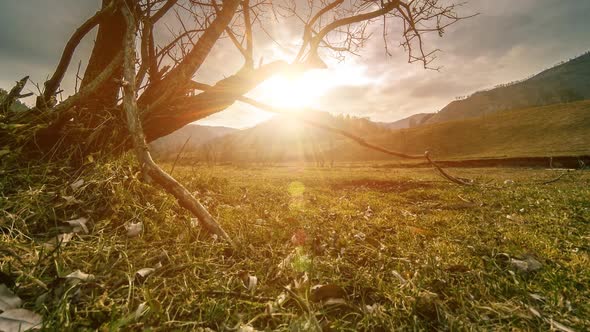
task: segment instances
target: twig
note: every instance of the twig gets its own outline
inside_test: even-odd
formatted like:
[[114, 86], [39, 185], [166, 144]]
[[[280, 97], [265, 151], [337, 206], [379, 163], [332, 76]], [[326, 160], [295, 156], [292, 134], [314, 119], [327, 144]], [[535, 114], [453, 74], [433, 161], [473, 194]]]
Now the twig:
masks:
[[169, 173], [170, 176], [172, 176], [172, 174], [179, 159], [187, 144], [190, 140], [192, 137], [192, 135], [190, 135], [182, 146], [180, 150], [175, 159], [171, 169]]
[[78, 91], [79, 82], [81, 81], [80, 74], [81, 67], [82, 61], [80, 60], [78, 64], [76, 75], [75, 86], [74, 93], [77, 93]]
[[544, 185], [546, 184], [550, 184], [558, 181], [566, 175], [568, 175], [568, 173], [563, 173], [561, 174], [555, 178], [539, 183]]
[[455, 177], [449, 174], [430, 158], [429, 153], [429, 151], [426, 151], [424, 156], [433, 167], [445, 178], [454, 183], [461, 185], [465, 185], [469, 186], [473, 185], [473, 181], [469, 180], [466, 180]]

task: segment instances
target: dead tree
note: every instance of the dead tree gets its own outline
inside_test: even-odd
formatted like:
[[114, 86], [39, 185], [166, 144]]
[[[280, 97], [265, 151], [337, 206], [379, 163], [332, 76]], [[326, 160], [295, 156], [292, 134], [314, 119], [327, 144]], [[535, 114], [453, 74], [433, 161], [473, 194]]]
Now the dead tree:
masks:
[[[446, 27], [462, 19], [456, 14], [457, 5], [442, 0], [314, 1], [226, 0], [222, 2], [189, 0], [103, 0], [100, 9], [74, 32], [66, 44], [55, 70], [49, 77], [33, 108], [17, 114], [8, 113], [6, 105], [19, 96], [24, 84], [19, 83], [2, 104], [0, 122], [19, 124], [18, 130], [0, 130], [0, 146], [18, 144], [24, 156], [66, 158], [75, 163], [89, 155], [121, 153], [133, 149], [143, 170], [168, 192], [176, 197], [181, 205], [195, 214], [206, 229], [225, 238], [230, 239], [207, 212], [190, 193], [154, 163], [145, 143], [171, 133], [187, 124], [224, 110], [239, 100], [269, 110], [255, 100], [245, 99], [246, 94], [268, 78], [280, 72], [300, 72], [326, 66], [322, 58], [329, 56], [343, 57], [358, 50], [375, 31], [382, 31], [386, 52], [389, 39], [385, 26], [397, 23], [402, 26], [398, 40], [407, 51], [409, 62], [419, 62], [428, 69], [437, 52], [426, 50], [422, 39], [425, 33], [434, 32], [442, 35]], [[300, 49], [289, 59], [279, 59], [266, 63], [254, 61], [254, 39], [261, 35], [274, 40], [265, 27], [271, 20], [283, 22], [302, 34]], [[245, 60], [240, 70], [210, 86], [199, 83], [197, 74], [211, 54], [214, 45], [225, 37], [234, 45], [236, 54]], [[97, 35], [79, 89], [60, 103], [55, 98], [80, 42], [96, 29]], [[171, 40], [158, 40], [154, 32], [174, 21], [180, 27]]]

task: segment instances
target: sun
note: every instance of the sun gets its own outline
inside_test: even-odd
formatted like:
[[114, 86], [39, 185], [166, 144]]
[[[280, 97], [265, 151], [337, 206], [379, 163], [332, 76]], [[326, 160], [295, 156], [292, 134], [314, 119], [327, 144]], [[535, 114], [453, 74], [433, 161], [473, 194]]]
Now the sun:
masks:
[[296, 76], [280, 74], [272, 77], [259, 86], [255, 93], [263, 101], [271, 105], [285, 110], [296, 111], [317, 105], [320, 99], [332, 86], [324, 81], [317, 73], [311, 72], [307, 72]]
[[[299, 111], [308, 108], [318, 109], [324, 104], [326, 93], [343, 86], [353, 86], [373, 84], [375, 79], [366, 76], [366, 67], [353, 64], [336, 63], [328, 69], [323, 69], [311, 70], [295, 74], [278, 74], [265, 81], [252, 92], [251, 96], [256, 99], [262, 102], [287, 111]], [[323, 110], [329, 112], [334, 110]]]

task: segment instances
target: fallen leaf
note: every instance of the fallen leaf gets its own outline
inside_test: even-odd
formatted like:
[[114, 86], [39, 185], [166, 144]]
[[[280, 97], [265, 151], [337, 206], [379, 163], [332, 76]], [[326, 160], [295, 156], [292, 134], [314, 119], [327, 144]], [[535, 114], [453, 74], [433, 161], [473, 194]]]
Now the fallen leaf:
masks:
[[550, 321], [551, 327], [559, 331], [566, 332], [575, 332], [574, 330], [552, 319]]
[[22, 305], [22, 300], [16, 295], [4, 284], [0, 284], [0, 311], [5, 311], [18, 308]]
[[311, 300], [315, 302], [321, 302], [325, 304], [345, 304], [346, 293], [342, 287], [332, 284], [327, 284], [325, 285], [316, 285], [311, 288]]
[[43, 244], [44, 247], [50, 250], [51, 250], [55, 249], [58, 244], [59, 244], [63, 246], [66, 244], [71, 241], [71, 240], [75, 234], [73, 233], [65, 233], [63, 234], [59, 234]]
[[25, 331], [33, 329], [37, 329], [41, 328], [42, 322], [42, 317], [34, 312], [24, 309], [12, 309], [3, 312], [0, 316], [0, 331], [8, 332]]
[[134, 274], [137, 276], [144, 279], [146, 278], [154, 272], [155, 272], [155, 268], [143, 268], [139, 270]]
[[239, 276], [242, 281], [245, 288], [252, 292], [254, 292], [257, 286], [258, 280], [256, 276], [253, 276], [249, 274], [250, 273], [246, 271], [239, 273]]
[[325, 243], [324, 245], [322, 242], [322, 241], [319, 236], [316, 236], [313, 241], [312, 244], [312, 249], [314, 254], [318, 256], [319, 256], [323, 255], [326, 249]]
[[75, 191], [79, 189], [85, 182], [83, 179], [79, 179], [71, 184], [70, 185], [71, 188]]
[[77, 279], [83, 281], [91, 281], [95, 279], [95, 277], [94, 275], [85, 273], [79, 270], [77, 270], [73, 272], [64, 277], [67, 279]]
[[128, 237], [136, 237], [140, 235], [143, 229], [143, 223], [141, 222], [137, 222], [139, 223], [132, 223], [126, 226], [125, 227], [127, 232], [126, 233]]
[[87, 234], [89, 233], [88, 229], [86, 224], [87, 224], [88, 219], [83, 217], [81, 218], [76, 219], [67, 221], [64, 222], [67, 223], [72, 227], [73, 227], [73, 232], [78, 234], [81, 230], [82, 231]]
[[529, 311], [535, 316], [539, 318], [543, 318], [542, 317], [539, 311], [534, 308], [530, 306], [528, 306]]
[[364, 217], [366, 220], [370, 220], [368, 219], [373, 215], [373, 211], [370, 206], [367, 206], [367, 208], [364, 213]]
[[307, 288], [309, 284], [309, 277], [307, 273], [308, 272], [304, 272], [302, 277], [300, 278], [295, 278], [293, 281], [293, 289], [297, 290], [306, 289], [308, 289]]
[[533, 293], [529, 293], [529, 296], [533, 299], [539, 301], [545, 301], [545, 297], [542, 296], [538, 294]]
[[366, 234], [362, 232], [359, 232], [357, 233], [353, 236], [356, 240], [360, 241], [364, 241], [366, 238]]
[[530, 256], [526, 256], [523, 260], [515, 259], [514, 258], [510, 259], [510, 264], [514, 266], [515, 268], [521, 272], [526, 272], [524, 273], [532, 272], [536, 271], [542, 268], [542, 264], [537, 260]]
[[56, 238], [58, 243], [66, 243], [70, 242], [74, 235], [74, 233], [66, 233], [62, 234], [58, 234]]
[[400, 273], [394, 270], [393, 269], [392, 274], [397, 278], [398, 278], [399, 281], [403, 284], [407, 283], [407, 280], [404, 278], [403, 277]]
[[241, 325], [237, 330], [237, 332], [257, 332], [257, 330], [252, 327], [253, 326], [245, 325]]
[[365, 308], [366, 312], [370, 314], [375, 314], [380, 313], [383, 309], [381, 305], [377, 303], [372, 304], [374, 305], [366, 305]]
[[142, 316], [149, 311], [150, 308], [147, 306], [146, 302], [142, 302], [138, 307], [135, 312], [134, 315], [135, 320], [139, 319]]
[[405, 217], [412, 218], [416, 218], [417, 216], [417, 215], [409, 211], [405, 210], [401, 210], [403, 216]]

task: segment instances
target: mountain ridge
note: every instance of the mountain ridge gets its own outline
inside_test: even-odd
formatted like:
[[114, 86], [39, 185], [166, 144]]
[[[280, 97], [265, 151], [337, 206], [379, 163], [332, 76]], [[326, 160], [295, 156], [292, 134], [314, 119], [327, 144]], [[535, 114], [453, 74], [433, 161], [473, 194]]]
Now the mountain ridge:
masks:
[[464, 99], [452, 101], [433, 116], [422, 124], [431, 124], [454, 120], [466, 119], [481, 116], [499, 111], [549, 105], [553, 104], [590, 99], [590, 51], [582, 55], [543, 71], [527, 79], [511, 83], [499, 85], [493, 88], [476, 92]]

